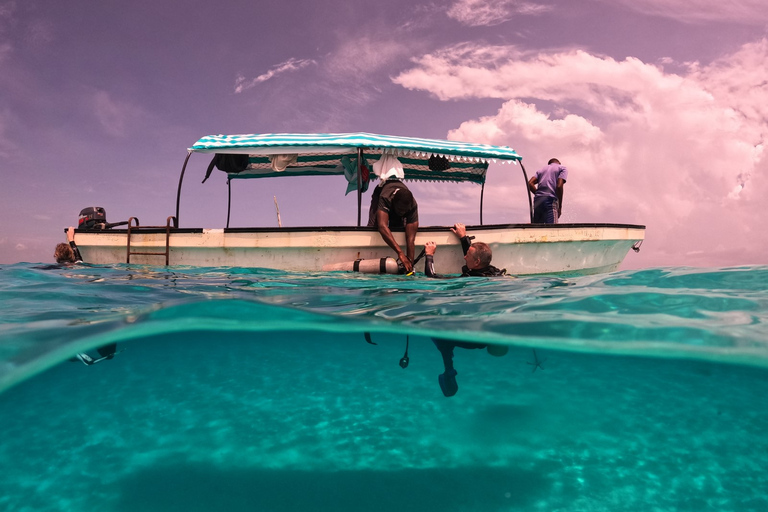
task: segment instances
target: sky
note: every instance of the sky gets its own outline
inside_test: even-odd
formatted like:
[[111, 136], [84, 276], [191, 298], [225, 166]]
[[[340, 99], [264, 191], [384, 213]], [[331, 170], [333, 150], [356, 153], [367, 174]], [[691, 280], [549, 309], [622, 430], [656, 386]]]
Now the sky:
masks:
[[[205, 135], [292, 132], [363, 132], [487, 143], [514, 147], [530, 175], [555, 156], [569, 169], [561, 222], [638, 223], [648, 227], [641, 252], [628, 254], [622, 269], [674, 266], [717, 267], [768, 263], [768, 231], [763, 225], [762, 199], [768, 196], [768, 13], [763, 0], [442, 0], [262, 0], [258, 1], [144, 0], [0, 0], [0, 263], [51, 262], [55, 244], [65, 240], [64, 228], [76, 224], [81, 208], [104, 206], [109, 223], [137, 217], [143, 225], [163, 225], [175, 211], [176, 193], [187, 148]], [[355, 225], [357, 202], [342, 177], [320, 178], [244, 180], [233, 182], [231, 226], [275, 226], [274, 198], [278, 199], [283, 226]], [[193, 154], [183, 182], [179, 220], [181, 227], [223, 228], [227, 213], [227, 181], [221, 171], [201, 185], [210, 156]], [[411, 187], [419, 203], [421, 225], [478, 224], [479, 185], [419, 183]], [[526, 186], [519, 166], [491, 164], [484, 193], [484, 223], [528, 222]]]

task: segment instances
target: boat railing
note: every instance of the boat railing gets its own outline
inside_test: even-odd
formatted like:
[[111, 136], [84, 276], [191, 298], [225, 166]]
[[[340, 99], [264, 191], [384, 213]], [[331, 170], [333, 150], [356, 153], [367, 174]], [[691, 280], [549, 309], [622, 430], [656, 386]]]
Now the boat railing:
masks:
[[[128, 221], [127, 232], [127, 242], [126, 263], [130, 263], [130, 259], [132, 255], [158, 256], [165, 256], [165, 265], [169, 266], [169, 243], [171, 230], [178, 228], [177, 216], [168, 216], [165, 226], [141, 226], [138, 217], [130, 217]], [[147, 229], [165, 229], [165, 251], [161, 252], [155, 251], [151, 252], [143, 251], [132, 251], [131, 244], [132, 235]]]

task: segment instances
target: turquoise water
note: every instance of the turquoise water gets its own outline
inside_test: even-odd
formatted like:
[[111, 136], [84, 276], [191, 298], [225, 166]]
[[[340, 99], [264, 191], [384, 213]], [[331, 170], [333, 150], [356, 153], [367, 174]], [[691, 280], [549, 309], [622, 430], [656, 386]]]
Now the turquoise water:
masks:
[[[200, 269], [130, 266], [47, 269], [38, 264], [0, 265], [0, 510], [7, 511], [377, 511], [765, 511], [768, 503], [768, 266], [706, 269], [660, 268], [575, 278], [549, 277], [439, 280], [337, 273], [306, 274], [258, 269]], [[445, 366], [431, 337], [509, 346], [505, 356], [495, 357], [485, 350], [455, 349], [458, 393], [445, 398], [437, 381]], [[115, 341], [120, 353], [91, 367], [68, 359]], [[401, 369], [407, 341], [409, 365]]]

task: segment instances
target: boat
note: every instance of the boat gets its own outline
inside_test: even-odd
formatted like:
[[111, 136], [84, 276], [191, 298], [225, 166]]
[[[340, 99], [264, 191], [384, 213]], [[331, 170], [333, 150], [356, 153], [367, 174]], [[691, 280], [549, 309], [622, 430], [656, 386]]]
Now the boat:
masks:
[[[523, 180], [529, 181], [521, 157], [513, 148], [463, 142], [358, 133], [340, 134], [278, 134], [214, 135], [203, 137], [188, 149], [179, 178], [175, 214], [168, 217], [164, 226], [140, 226], [137, 216], [114, 225], [81, 223], [76, 232], [76, 240], [85, 261], [94, 264], [157, 264], [211, 267], [254, 267], [309, 272], [359, 268], [354, 262], [378, 260], [382, 271], [386, 271], [385, 259], [395, 257], [376, 229], [361, 223], [364, 191], [376, 177], [370, 170], [383, 155], [393, 155], [402, 163], [405, 181], [470, 182], [480, 186], [480, 224], [467, 226], [468, 234], [490, 245], [493, 251], [493, 264], [513, 275], [558, 274], [579, 275], [609, 272], [617, 270], [630, 250], [638, 251], [645, 234], [645, 225], [581, 223], [565, 224], [483, 224], [483, 199], [487, 172], [491, 163], [519, 166]], [[347, 178], [347, 191], [357, 193], [357, 222], [346, 226], [278, 227], [230, 227], [231, 185], [238, 180], [272, 177], [341, 176]], [[212, 155], [204, 181], [217, 169], [225, 173], [230, 194], [225, 227], [182, 227], [180, 213], [183, 180], [192, 154]], [[464, 263], [460, 243], [447, 226], [420, 226], [416, 240], [417, 249], [430, 239], [438, 244], [439, 250], [435, 263], [436, 272], [446, 274], [457, 273]], [[406, 245], [403, 229], [392, 231], [401, 248]], [[533, 220], [532, 196], [528, 191], [528, 206]]]

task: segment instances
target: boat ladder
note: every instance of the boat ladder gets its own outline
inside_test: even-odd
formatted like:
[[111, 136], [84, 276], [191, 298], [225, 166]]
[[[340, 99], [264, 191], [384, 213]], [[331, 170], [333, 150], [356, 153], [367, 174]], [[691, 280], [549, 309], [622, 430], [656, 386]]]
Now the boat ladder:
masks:
[[[135, 217], [130, 217], [128, 221], [127, 234], [127, 244], [126, 263], [130, 263], [131, 254], [132, 255], [165, 256], [165, 266], [169, 265], [169, 239], [172, 228], [178, 228], [177, 218], [174, 216], [169, 216], [165, 226], [140, 226], [139, 219]], [[147, 229], [165, 229], [165, 252], [155, 252], [135, 251], [131, 251], [131, 237], [138, 232]]]

